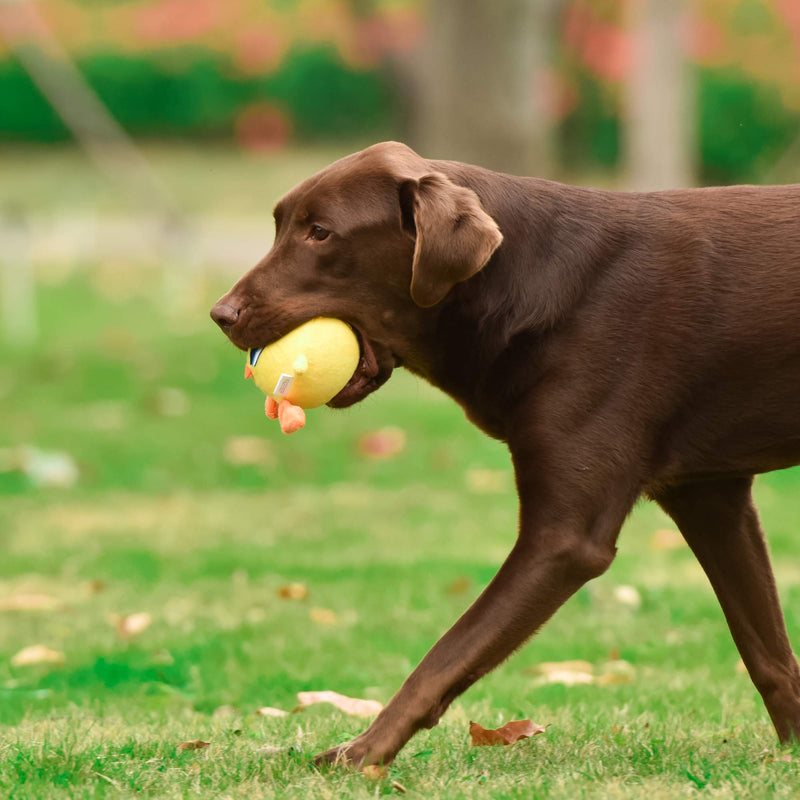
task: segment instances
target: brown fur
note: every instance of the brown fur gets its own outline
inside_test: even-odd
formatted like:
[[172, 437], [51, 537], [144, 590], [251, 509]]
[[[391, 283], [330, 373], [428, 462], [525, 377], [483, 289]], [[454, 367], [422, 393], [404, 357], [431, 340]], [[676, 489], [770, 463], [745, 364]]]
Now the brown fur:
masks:
[[[216, 305], [212, 314], [234, 343], [243, 348], [267, 344], [313, 316], [335, 316], [353, 325], [362, 340], [363, 357], [355, 378], [330, 405], [349, 406], [382, 384], [397, 365], [405, 366], [451, 395], [483, 431], [508, 443], [514, 464], [520, 501], [519, 535], [512, 552], [484, 593], [429, 653], [366, 732], [319, 758], [387, 763], [419, 728], [433, 726], [452, 700], [529, 638], [572, 593], [611, 564], [620, 527], [638, 496], [651, 497], [671, 514], [710, 578], [746, 665], [782, 740], [800, 735], [800, 674], [789, 644], [751, 491], [752, 475], [800, 463], [800, 186], [721, 188], [638, 194], [606, 192], [499, 174], [461, 163], [426, 160], [401, 144], [384, 143], [343, 159], [294, 188], [276, 207], [277, 234], [273, 250]], [[322, 241], [309, 234], [315, 223], [331, 233]]]

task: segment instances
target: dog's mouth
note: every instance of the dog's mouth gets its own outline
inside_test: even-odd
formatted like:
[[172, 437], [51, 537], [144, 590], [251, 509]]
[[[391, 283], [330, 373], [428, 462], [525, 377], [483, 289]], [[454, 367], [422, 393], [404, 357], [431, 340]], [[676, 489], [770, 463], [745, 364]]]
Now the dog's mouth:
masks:
[[347, 384], [326, 404], [331, 408], [345, 408], [361, 400], [384, 384], [390, 376], [393, 370], [395, 360], [384, 346], [371, 342], [356, 326], [351, 326], [359, 341], [360, 357], [357, 367]]
[[[386, 346], [371, 340], [356, 325], [348, 323], [358, 339], [360, 352], [359, 361], [353, 374], [345, 385], [326, 405], [333, 408], [344, 408], [352, 405], [363, 399], [384, 384], [392, 374], [393, 369], [401, 363]], [[226, 335], [236, 347], [245, 351], [257, 351], [279, 338], [271, 335], [262, 335], [248, 331], [246, 335], [237, 334], [232, 331], [226, 331]]]

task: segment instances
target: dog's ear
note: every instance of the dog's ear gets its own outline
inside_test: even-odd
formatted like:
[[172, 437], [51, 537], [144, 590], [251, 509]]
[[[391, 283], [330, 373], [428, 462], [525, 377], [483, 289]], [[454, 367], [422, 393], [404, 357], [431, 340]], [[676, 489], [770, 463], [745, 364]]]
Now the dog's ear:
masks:
[[402, 182], [399, 189], [402, 224], [404, 231], [415, 239], [412, 276], [410, 291], [413, 301], [422, 308], [430, 307], [441, 301], [455, 284], [471, 277], [483, 268], [502, 241], [503, 237], [495, 221], [483, 209], [475, 191], [456, 185], [442, 173], [432, 173], [417, 179], [409, 179]]

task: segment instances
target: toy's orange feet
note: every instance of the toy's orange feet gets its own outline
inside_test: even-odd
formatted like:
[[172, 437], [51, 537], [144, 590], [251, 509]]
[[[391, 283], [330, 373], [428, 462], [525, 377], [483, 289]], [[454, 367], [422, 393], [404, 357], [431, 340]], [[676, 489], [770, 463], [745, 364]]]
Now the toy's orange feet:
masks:
[[283, 433], [289, 434], [297, 431], [304, 427], [306, 421], [305, 412], [301, 407], [295, 405], [284, 399], [278, 405], [278, 417]]
[[278, 404], [273, 397], [267, 395], [265, 403], [265, 413], [267, 417], [274, 420], [278, 418]]

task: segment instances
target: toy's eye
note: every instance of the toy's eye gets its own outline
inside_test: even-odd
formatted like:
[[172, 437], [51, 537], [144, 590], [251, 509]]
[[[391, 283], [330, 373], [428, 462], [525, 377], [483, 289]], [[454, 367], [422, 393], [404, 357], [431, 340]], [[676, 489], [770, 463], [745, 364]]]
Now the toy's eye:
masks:
[[322, 241], [328, 238], [331, 232], [319, 225], [315, 224], [311, 226], [309, 234], [309, 238], [316, 241]]
[[249, 350], [249, 365], [254, 368], [264, 348], [254, 348]]

